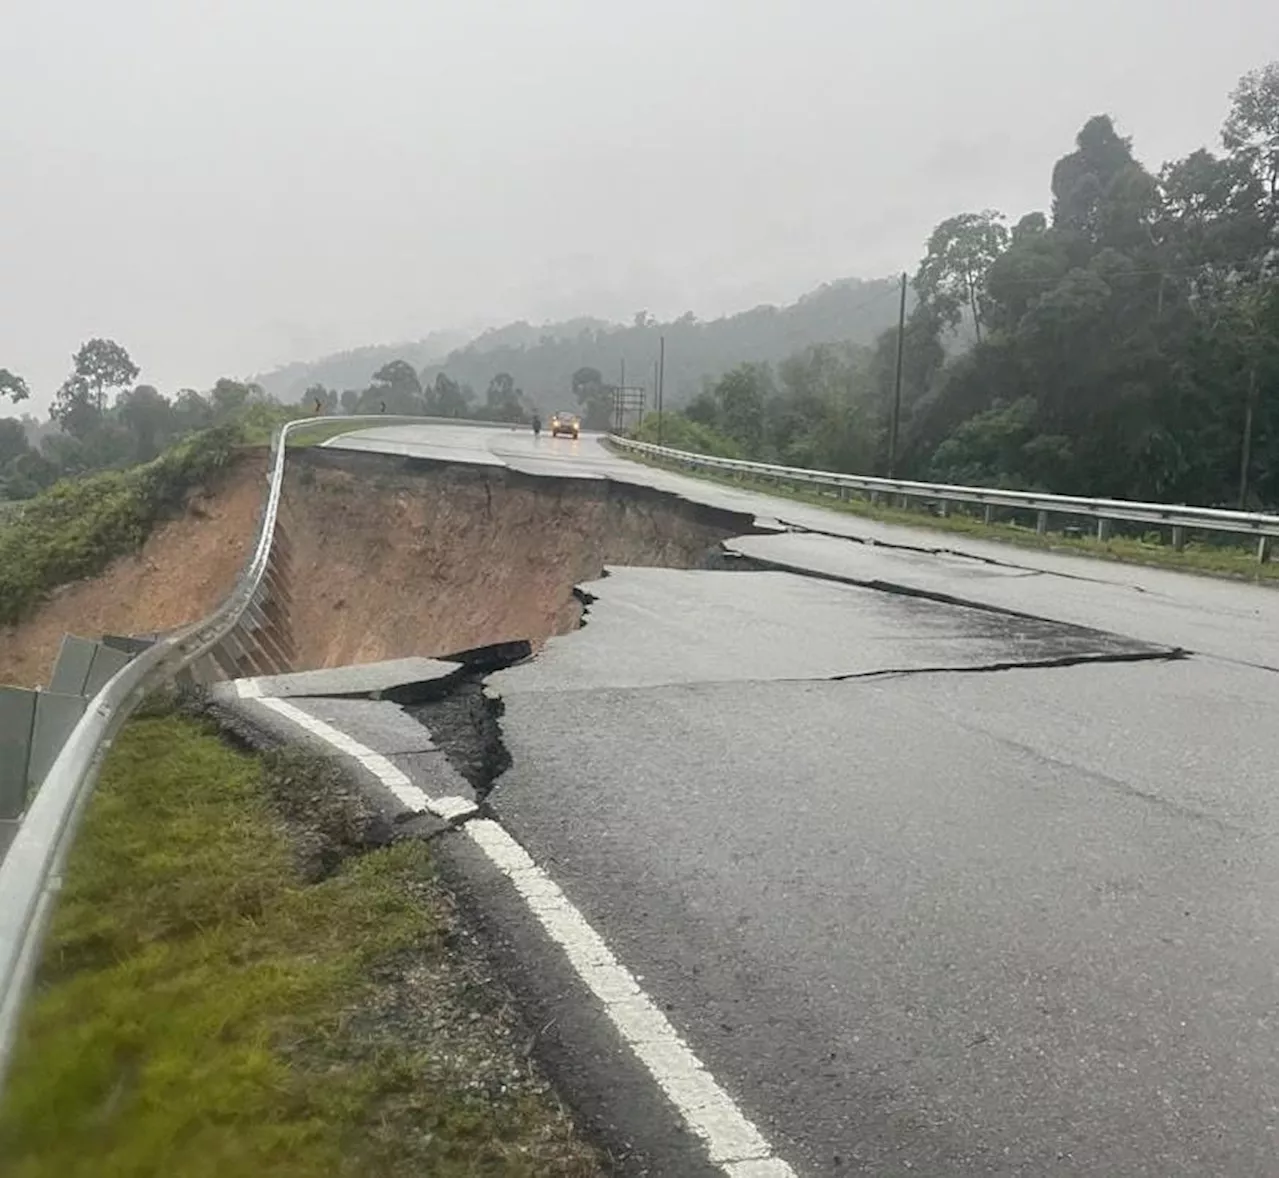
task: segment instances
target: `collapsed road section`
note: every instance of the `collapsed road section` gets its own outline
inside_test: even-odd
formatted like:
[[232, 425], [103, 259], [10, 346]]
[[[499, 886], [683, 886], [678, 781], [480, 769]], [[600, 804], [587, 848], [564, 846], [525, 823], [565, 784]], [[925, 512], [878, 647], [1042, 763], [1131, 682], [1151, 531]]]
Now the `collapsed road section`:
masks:
[[[1268, 1099], [1275, 1055], [1254, 1021], [1275, 1019], [1266, 955], [1266, 863], [1273, 852], [1275, 747], [1267, 738], [1275, 675], [985, 600], [860, 583], [841, 569], [785, 569], [728, 536], [684, 567], [600, 566], [598, 577], [566, 590], [590, 620], [521, 646], [461, 654], [440, 691], [407, 684], [376, 699], [294, 696], [303, 729], [357, 742], [372, 789], [390, 797], [379, 756], [418, 791], [430, 819], [401, 812], [402, 829], [433, 837], [452, 884], [538, 1032], [535, 1049], [580, 1117], [630, 1173], [1169, 1173], [1190, 1158], [1198, 1172], [1266, 1172]], [[653, 1043], [627, 1017], [630, 1003], [658, 1021]], [[734, 1127], [718, 1138], [705, 1110]]]
[[536, 650], [549, 637], [575, 628], [583, 605], [574, 587], [599, 576], [607, 565], [697, 568], [727, 537], [756, 532], [752, 516], [698, 505], [667, 493], [601, 479], [532, 477], [502, 467], [453, 465], [315, 448], [291, 458], [285, 492], [294, 549], [290, 613], [299, 670], [413, 655], [435, 656], [509, 640], [527, 640]]

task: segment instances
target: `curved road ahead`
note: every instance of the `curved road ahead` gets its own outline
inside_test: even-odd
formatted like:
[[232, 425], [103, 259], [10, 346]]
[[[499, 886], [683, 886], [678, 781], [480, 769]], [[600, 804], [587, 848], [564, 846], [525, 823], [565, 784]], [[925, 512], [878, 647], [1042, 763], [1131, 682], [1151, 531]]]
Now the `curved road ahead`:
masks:
[[507, 467], [547, 477], [618, 479], [755, 514], [770, 530], [733, 542], [745, 571], [616, 570], [594, 585], [587, 627], [550, 642], [537, 659], [490, 677], [504, 701], [503, 738], [514, 762], [489, 798], [495, 815], [577, 907], [776, 1152], [775, 1162], [715, 1168], [505, 879], [461, 840], [439, 844], [513, 973], [563, 1087], [636, 1173], [947, 1175], [1263, 1175], [1276, 1173], [1277, 603], [1271, 590], [890, 526], [653, 470], [613, 457], [590, 435], [576, 442], [501, 430], [428, 426], [362, 430], [327, 445]]

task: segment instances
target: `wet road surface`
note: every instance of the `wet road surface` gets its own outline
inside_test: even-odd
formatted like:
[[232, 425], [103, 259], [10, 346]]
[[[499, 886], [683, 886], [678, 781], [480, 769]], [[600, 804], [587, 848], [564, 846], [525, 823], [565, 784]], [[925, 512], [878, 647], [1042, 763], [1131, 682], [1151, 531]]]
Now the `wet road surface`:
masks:
[[[594, 584], [585, 627], [487, 682], [502, 697], [501, 735], [513, 762], [487, 798], [493, 812], [605, 938], [701, 1059], [798, 1174], [1259, 1175], [1275, 1174], [1277, 701], [1275, 591], [899, 528], [671, 475], [618, 460], [587, 436], [577, 443], [498, 431], [416, 428], [370, 431], [332, 443], [459, 460], [469, 451], [535, 474], [641, 481], [801, 529], [731, 542], [751, 562], [743, 572], [619, 569]], [[439, 846], [514, 975], [569, 1097], [639, 1173], [693, 1175], [706, 1169], [611, 1029], [489, 868], [460, 844]]]

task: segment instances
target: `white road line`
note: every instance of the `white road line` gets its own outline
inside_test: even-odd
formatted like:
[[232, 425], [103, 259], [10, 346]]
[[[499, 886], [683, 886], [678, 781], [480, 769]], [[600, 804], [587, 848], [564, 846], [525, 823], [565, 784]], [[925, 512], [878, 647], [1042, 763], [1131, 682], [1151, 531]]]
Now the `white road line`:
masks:
[[353, 758], [377, 778], [401, 803], [414, 812], [429, 812], [448, 821], [454, 821], [475, 813], [478, 807], [469, 800], [455, 795], [435, 799], [430, 797], [384, 756], [370, 749], [339, 730], [281, 699], [261, 696], [260, 684], [251, 679], [234, 681], [240, 698], [250, 699], [282, 716], [325, 742], [340, 752]]
[[500, 871], [507, 875], [551, 938], [563, 949], [580, 978], [602, 1003], [609, 1018], [692, 1131], [705, 1142], [710, 1159], [734, 1178], [796, 1178], [790, 1166], [773, 1155], [770, 1145], [704, 1067], [663, 1014], [554, 881], [500, 825], [489, 819], [477, 818], [463, 829]]
[[[659, 1009], [557, 884], [495, 820], [475, 817], [462, 828], [499, 871], [507, 876], [552, 940], [563, 950], [576, 973], [602, 1004], [609, 1019], [693, 1133], [704, 1141], [709, 1157], [730, 1178], [797, 1178], [792, 1168], [774, 1154], [769, 1143], [710, 1074]], [[458, 797], [431, 799], [389, 761], [328, 724], [279, 699], [263, 697], [255, 679], [236, 680], [240, 698], [254, 699], [362, 764], [407, 806], [452, 819], [477, 813], [474, 803]]]

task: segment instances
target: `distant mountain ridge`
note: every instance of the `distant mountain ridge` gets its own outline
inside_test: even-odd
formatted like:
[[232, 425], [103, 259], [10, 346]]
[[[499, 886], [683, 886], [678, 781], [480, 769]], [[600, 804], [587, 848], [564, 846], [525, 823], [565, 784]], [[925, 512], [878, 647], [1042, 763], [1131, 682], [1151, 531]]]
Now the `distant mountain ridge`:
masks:
[[520, 321], [486, 331], [466, 342], [439, 331], [413, 343], [371, 346], [312, 361], [294, 363], [256, 378], [268, 392], [284, 401], [297, 401], [309, 385], [319, 383], [336, 390], [365, 388], [376, 370], [393, 360], [404, 360], [421, 373], [425, 385], [442, 373], [482, 395], [495, 374], [507, 372], [532, 402], [549, 410], [569, 395], [573, 373], [584, 366], [598, 369], [607, 381], [617, 380], [625, 362], [627, 383], [652, 387], [660, 336], [666, 339], [665, 395], [672, 408], [694, 397], [704, 382], [747, 360], [776, 362], [810, 345], [841, 340], [870, 345], [878, 334], [897, 323], [899, 288], [897, 278], [854, 279], [828, 282], [784, 306], [766, 305], [705, 322], [690, 313], [664, 324], [640, 313], [630, 326], [586, 316], [539, 326]]
[[318, 383], [337, 390], [366, 387], [373, 373], [391, 360], [404, 359], [418, 370], [436, 362], [471, 339], [469, 333], [454, 331], [437, 331], [415, 341], [390, 344], [369, 345], [307, 361], [295, 361], [251, 378], [276, 400], [287, 403], [300, 401], [307, 388]]

